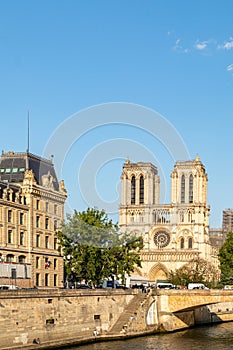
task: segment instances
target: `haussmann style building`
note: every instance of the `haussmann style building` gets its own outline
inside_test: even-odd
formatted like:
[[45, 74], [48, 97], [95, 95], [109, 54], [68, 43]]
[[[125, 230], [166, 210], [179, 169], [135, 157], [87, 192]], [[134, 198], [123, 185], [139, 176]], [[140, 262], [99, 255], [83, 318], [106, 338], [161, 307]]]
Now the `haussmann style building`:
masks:
[[9, 152], [5, 154], [3, 151], [0, 161], [0, 284], [14, 284], [20, 287], [30, 287], [34, 286], [43, 287], [56, 287], [63, 286], [63, 258], [59, 256], [57, 249], [57, 239], [55, 233], [64, 218], [64, 205], [66, 198], [66, 190], [64, 186], [64, 181], [58, 182], [53, 163], [49, 160], [34, 155], [28, 152], [22, 153]]
[[197, 258], [201, 258], [210, 262], [214, 267], [218, 268], [217, 249], [210, 243], [209, 234], [209, 222], [210, 208], [207, 202], [207, 188], [208, 178], [203, 164], [197, 155], [196, 160], [182, 161], [175, 162], [174, 168], [171, 174], [171, 204], [160, 204], [160, 180], [157, 169], [153, 164], [144, 162], [132, 163], [128, 160], [123, 166], [123, 171], [121, 177], [122, 198], [119, 210], [120, 223], [121, 231], [130, 232], [143, 237], [144, 247], [141, 252], [142, 268], [136, 268], [135, 273], [147, 279], [152, 282], [157, 280], [166, 279], [169, 272], [177, 269]]

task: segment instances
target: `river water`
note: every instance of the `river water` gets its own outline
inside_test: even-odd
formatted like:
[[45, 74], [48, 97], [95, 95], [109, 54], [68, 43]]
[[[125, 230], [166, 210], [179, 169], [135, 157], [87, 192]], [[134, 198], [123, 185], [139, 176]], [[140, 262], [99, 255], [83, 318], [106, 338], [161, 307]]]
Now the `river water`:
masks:
[[228, 323], [224, 323], [211, 326], [204, 326], [173, 333], [165, 334], [159, 334], [121, 341], [115, 341], [99, 343], [96, 343], [84, 346], [72, 347], [72, 350], [144, 350], [229, 350], [233, 349], [233, 321]]

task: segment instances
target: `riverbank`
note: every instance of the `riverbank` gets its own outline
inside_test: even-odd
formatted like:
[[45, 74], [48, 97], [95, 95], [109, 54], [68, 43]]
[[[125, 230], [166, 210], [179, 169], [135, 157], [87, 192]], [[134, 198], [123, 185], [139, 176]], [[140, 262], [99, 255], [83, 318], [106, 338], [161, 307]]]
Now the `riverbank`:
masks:
[[103, 341], [121, 340], [164, 332], [169, 332], [188, 328], [198, 324], [214, 323], [233, 320], [233, 302], [210, 305], [203, 305], [205, 299], [207, 304], [217, 300], [225, 300], [233, 298], [229, 293], [217, 291], [200, 292], [176, 291], [154, 291], [150, 293], [142, 293], [137, 290], [95, 290], [69, 290], [1, 291], [0, 296], [0, 349], [8, 350], [15, 349], [56, 349]]

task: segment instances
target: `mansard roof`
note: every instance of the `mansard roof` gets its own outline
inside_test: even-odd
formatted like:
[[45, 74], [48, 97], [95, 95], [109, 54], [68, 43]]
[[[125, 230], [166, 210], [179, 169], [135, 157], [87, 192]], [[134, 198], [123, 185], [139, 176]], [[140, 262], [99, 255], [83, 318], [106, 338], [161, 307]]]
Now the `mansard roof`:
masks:
[[57, 191], [59, 190], [59, 185], [54, 167], [52, 161], [35, 155], [28, 152], [22, 153], [14, 152], [10, 152], [4, 153], [3, 151], [0, 160], [0, 181], [11, 183], [22, 183], [24, 178], [24, 174], [26, 170], [32, 170], [34, 174], [37, 184], [43, 186], [45, 177], [49, 177], [49, 181], [52, 181], [53, 189]]

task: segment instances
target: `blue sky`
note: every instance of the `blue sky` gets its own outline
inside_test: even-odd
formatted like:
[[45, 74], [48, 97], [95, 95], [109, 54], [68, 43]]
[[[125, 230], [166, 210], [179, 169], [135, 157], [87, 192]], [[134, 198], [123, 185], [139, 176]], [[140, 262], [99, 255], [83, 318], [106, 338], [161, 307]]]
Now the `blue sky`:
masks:
[[[52, 150], [56, 166], [65, 136], [69, 142], [69, 134], [77, 131], [77, 136], [67, 147], [64, 158], [58, 172], [64, 179], [69, 193], [68, 206], [80, 210], [97, 204], [96, 195], [101, 197], [107, 211], [110, 202], [119, 203], [119, 183], [123, 162], [128, 157], [135, 161], [155, 161], [160, 171], [163, 187], [161, 201], [168, 203], [170, 199], [170, 176], [175, 160], [177, 152], [169, 152], [165, 144], [156, 136], [136, 126], [132, 120], [127, 125], [116, 117], [116, 124], [111, 122], [92, 128], [97, 119], [101, 125], [102, 115], [81, 114], [90, 108], [116, 102], [131, 104], [155, 111], [174, 129], [173, 136], [179, 134], [191, 159], [199, 154], [209, 176], [208, 201], [211, 207], [210, 227], [221, 227], [222, 209], [233, 207], [232, 165], [233, 91], [233, 4], [231, 0], [219, 1], [151, 0], [105, 1], [73, 0], [47, 1], [15, 1], [0, 1], [0, 90], [1, 146], [3, 150], [25, 151], [27, 147], [27, 114], [30, 110], [30, 151], [36, 154], [50, 156], [45, 152]], [[96, 194], [86, 200], [82, 189], [91, 181], [90, 174], [93, 174]], [[51, 149], [47, 147], [57, 130], [62, 130], [58, 145], [57, 140]], [[75, 130], [65, 128], [72, 115], [76, 120]], [[98, 160], [92, 168], [88, 161], [93, 161], [90, 154]], [[156, 126], [156, 118], [150, 122]], [[83, 130], [80, 137], [79, 130]]]

